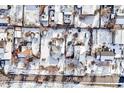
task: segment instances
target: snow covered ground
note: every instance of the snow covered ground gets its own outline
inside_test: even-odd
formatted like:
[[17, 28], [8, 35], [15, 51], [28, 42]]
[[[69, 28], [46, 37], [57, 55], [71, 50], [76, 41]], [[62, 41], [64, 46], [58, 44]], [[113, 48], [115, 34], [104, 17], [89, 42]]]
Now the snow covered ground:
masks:
[[[47, 82], [40, 84], [33, 82], [24, 82], [18, 81], [20, 82], [14, 81], [12, 83], [11, 81], [8, 85], [8, 83], [4, 83], [0, 84], [0, 87], [3, 88], [5, 87], [10, 88], [102, 88], [103, 86], [93, 85], [91, 86], [92, 85], [80, 84], [81, 83], [77, 84], [64, 82], [64, 83], [51, 82]], [[112, 88], [109, 86], [104, 86], [105, 88]]]
[[[10, 63], [7, 63], [4, 69], [7, 74], [8, 71], [13, 73], [14, 74], [22, 74], [20, 73], [27, 74], [41, 74], [49, 75], [49, 72], [44, 70], [39, 70], [39, 66], [43, 66], [45, 67], [52, 66], [60, 68], [58, 72], [53, 74], [60, 75], [64, 75], [59, 72], [63, 72], [65, 76], [66, 75], [75, 75], [79, 76], [87, 74], [91, 74], [92, 70], [94, 72], [93, 74], [97, 76], [117, 74], [121, 74], [122, 70], [124, 66], [123, 60], [120, 61], [119, 59], [121, 56], [122, 49], [121, 48], [120, 50], [121, 46], [117, 44], [123, 44], [123, 30], [118, 30], [116, 31], [115, 40], [116, 45], [112, 45], [112, 33], [110, 30], [106, 29], [96, 29], [93, 27], [99, 27], [100, 16], [99, 13], [93, 13], [100, 7], [95, 6], [93, 9], [93, 6], [83, 6], [82, 13], [83, 14], [89, 14], [88, 16], [84, 15], [81, 20], [77, 14], [74, 19], [70, 20], [73, 21], [75, 20], [74, 26], [75, 24], [75, 27], [81, 27], [86, 29], [81, 29], [81, 31], [77, 31], [80, 29], [74, 28], [70, 29], [67, 31], [68, 33], [66, 45], [66, 49], [65, 48], [65, 40], [64, 33], [66, 30], [65, 28], [57, 29], [48, 28], [47, 27], [48, 31], [44, 31], [41, 40], [41, 46], [39, 46], [40, 44], [39, 43], [34, 45], [32, 44], [33, 51], [36, 52], [33, 54], [37, 54], [39, 47], [41, 47], [41, 51], [40, 60], [35, 60], [32, 62], [30, 62], [28, 68], [24, 67], [24, 59], [21, 63], [21, 61], [18, 62], [17, 66], [13, 65], [10, 65]], [[86, 52], [89, 51], [89, 46], [91, 33], [84, 27], [89, 27], [93, 28], [93, 34], [92, 32], [93, 38], [93, 44], [96, 45], [106, 43], [108, 47], [112, 50], [115, 49], [115, 57], [118, 58], [117, 61], [117, 67], [119, 67], [115, 70], [112, 69], [112, 66], [98, 66], [97, 64], [93, 65], [91, 65], [91, 61], [98, 61], [99, 57], [99, 55], [96, 60], [95, 58], [91, 56], [87, 56], [87, 59], [86, 56]], [[28, 26], [39, 26], [39, 7], [34, 5], [32, 6], [25, 6], [24, 9], [25, 9], [24, 13], [25, 25]], [[15, 6], [11, 7], [12, 11], [8, 11], [10, 12], [11, 21], [14, 21], [9, 23], [12, 24], [10, 25], [20, 22], [22, 22], [22, 6]], [[5, 49], [5, 51], [6, 51], [10, 52], [5, 54], [3, 49], [0, 49], [0, 58], [7, 58], [11, 59], [12, 45], [13, 47], [12, 42], [7, 42]], [[63, 24], [63, 14], [60, 12], [61, 10], [59, 5], [57, 9], [55, 12], [56, 12], [55, 17], [59, 17], [60, 15], [60, 18], [56, 18], [55, 23], [58, 19], [58, 24]], [[64, 9], [61, 11], [65, 12], [69, 11], [74, 12], [74, 6], [63, 6]], [[114, 62], [114, 56], [102, 56], [101, 59], [104, 63], [105, 58], [113, 61], [110, 65], [115, 63]], [[109, 22], [109, 17], [101, 17], [101, 24], [103, 27], [108, 20]], [[60, 38], [64, 39], [62, 43], [58, 43], [56, 39], [55, 42], [53, 39], [59, 38], [57, 37], [62, 37]], [[72, 59], [66, 59], [65, 56], [69, 56], [73, 54], [74, 51], [74, 58]], [[47, 16], [45, 21], [48, 21], [48, 5], [45, 12]], [[52, 48], [49, 44], [52, 39], [55, 44]], [[76, 43], [79, 41], [84, 44], [77, 46], [75, 45], [75, 41]], [[117, 22], [118, 24], [123, 23], [121, 19], [118, 19]], [[79, 35], [76, 39], [72, 36], [76, 33]], [[68, 69], [68, 67], [67, 67], [70, 63], [72, 67], [73, 65], [73, 69]], [[75, 39], [74, 44], [74, 47], [72, 43], [72, 41]], [[65, 54], [65, 50], [68, 50], [67, 51], [67, 55], [63, 55]], [[120, 63], [122, 63], [122, 68], [120, 68]], [[5, 22], [1, 20], [0, 20], [3, 24]], [[53, 49], [52, 53], [50, 52], [51, 50], [49, 49]], [[87, 67], [85, 72], [84, 67]], [[67, 44], [71, 42], [71, 45]], [[73, 87], [73, 85], [69, 87]], [[27, 28], [26, 31], [28, 31]], [[39, 37], [38, 40], [40, 40]], [[65, 84], [65, 85], [69, 86], [66, 84]], [[12, 35], [11, 38], [13, 37]]]

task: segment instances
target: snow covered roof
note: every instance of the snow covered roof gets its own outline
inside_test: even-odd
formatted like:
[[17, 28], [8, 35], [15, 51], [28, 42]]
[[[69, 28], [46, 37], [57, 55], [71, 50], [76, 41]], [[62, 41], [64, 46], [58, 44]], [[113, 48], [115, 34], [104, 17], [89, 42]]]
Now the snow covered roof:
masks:
[[83, 5], [82, 8], [82, 14], [90, 14], [94, 15], [95, 10], [98, 9], [98, 6], [94, 5]]
[[6, 18], [1, 18], [0, 16], [0, 23], [8, 23], [8, 19]]
[[116, 12], [118, 16], [124, 16], [124, 6], [123, 5], [121, 5], [119, 6], [118, 7], [116, 11], [118, 12]]
[[120, 17], [118, 16], [116, 19], [116, 24], [124, 24], [124, 16]]
[[6, 5], [0, 5], [0, 9], [8, 9], [8, 6]]
[[123, 57], [119, 54], [116, 54], [115, 57], [116, 58], [120, 58]]

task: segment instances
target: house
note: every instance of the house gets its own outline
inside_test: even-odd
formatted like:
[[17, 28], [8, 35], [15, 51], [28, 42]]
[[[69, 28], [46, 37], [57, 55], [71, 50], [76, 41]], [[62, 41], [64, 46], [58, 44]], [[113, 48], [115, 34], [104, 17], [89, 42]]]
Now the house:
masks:
[[8, 9], [8, 5], [0, 5], [0, 9], [6, 9], [4, 10]]
[[40, 24], [42, 24], [44, 26], [48, 26], [49, 24], [49, 10], [48, 6], [44, 6], [43, 8], [40, 8], [40, 11], [42, 11], [42, 14], [40, 16]]
[[106, 29], [94, 29], [92, 33], [93, 33], [93, 43], [96, 44], [103, 44], [104, 43], [108, 44], [112, 43], [112, 32], [110, 30]]
[[124, 16], [117, 16], [116, 20], [116, 24], [118, 24], [123, 25], [124, 23]]
[[64, 16], [61, 10], [61, 6], [59, 5], [55, 5], [55, 22], [56, 24], [63, 25], [64, 24], [63, 20], [64, 22], [63, 18], [64, 20]]
[[0, 41], [4, 40], [2, 41], [6, 40], [7, 33], [6, 35], [5, 30], [7, 28], [0, 28]]
[[73, 25], [74, 23], [73, 17], [75, 16], [73, 16], [74, 10], [74, 6], [70, 5], [66, 5], [62, 6], [62, 11], [64, 15], [64, 23], [67, 24]]
[[82, 14], [82, 6], [80, 5], [74, 5], [75, 12], [80, 15]]
[[115, 37], [114, 40], [115, 38], [114, 43], [117, 44], [124, 44], [124, 30], [123, 29], [119, 29], [115, 31]]
[[100, 23], [101, 21], [100, 26], [103, 28], [107, 28], [109, 25], [111, 18], [111, 13], [112, 13], [111, 9], [112, 11], [111, 7], [103, 7], [105, 8], [101, 8], [101, 14]]
[[100, 8], [98, 5], [82, 5], [82, 15], [94, 15], [96, 10]]
[[8, 30], [7, 28], [5, 34], [6, 32], [6, 42], [4, 48], [5, 51], [4, 56], [5, 59], [11, 59], [12, 55], [11, 57], [11, 54], [13, 50], [13, 38], [14, 40], [13, 35], [14, 29], [13, 28], [9, 28]]
[[98, 61], [100, 59], [102, 61], [111, 60], [111, 62], [114, 58], [114, 53], [113, 52], [105, 51], [106, 52], [101, 52], [101, 54], [98, 54], [97, 57]]
[[122, 29], [123, 28], [124, 20], [124, 6], [123, 5], [121, 6], [116, 5], [115, 7], [114, 5], [114, 10], [116, 14], [116, 24], [122, 25]]
[[[97, 9], [96, 7], [93, 11], [90, 9], [91, 10], [86, 10], [89, 9], [87, 8], [91, 6], [85, 6], [83, 8], [82, 6], [82, 11], [83, 11], [81, 15], [75, 15], [74, 22], [75, 27], [88, 28], [88, 27], [97, 28], [99, 27], [99, 21], [100, 23], [99, 19], [100, 21], [99, 14], [98, 10], [95, 14], [95, 9], [97, 10]], [[88, 12], [85, 12], [86, 11]]]
[[5, 33], [5, 29], [7, 28], [3, 27], [0, 27], [0, 44], [1, 52], [0, 53], [4, 53], [5, 43], [7, 37], [7, 33]]
[[35, 28], [23, 28], [22, 31], [23, 31], [23, 35], [22, 35], [24, 40], [28, 43], [25, 45], [29, 48], [27, 49], [31, 49], [32, 53], [34, 56], [38, 56], [38, 55], [40, 51], [40, 32], [38, 28], [37, 29]]
[[119, 16], [124, 16], [124, 6], [122, 5], [115, 5], [114, 8], [114, 13], [118, 14], [116, 15]]
[[0, 26], [7, 26], [10, 22], [10, 17], [8, 15], [8, 10], [0, 10]]
[[24, 18], [23, 11], [24, 11], [23, 8], [25, 6], [21, 5], [12, 5], [9, 13], [10, 19], [10, 24], [13, 25], [22, 26], [23, 20], [24, 22], [23, 16]]
[[28, 5], [24, 6], [24, 24], [25, 26], [29, 26], [30, 27], [31, 26], [36, 27], [40, 26], [39, 17], [39, 6], [37, 5]]
[[11, 10], [11, 6], [9, 5], [1, 5], [0, 8], [0, 15], [7, 16], [7, 13], [10, 8]]

